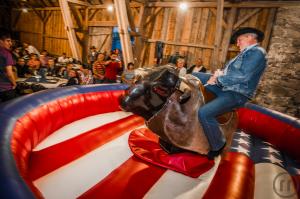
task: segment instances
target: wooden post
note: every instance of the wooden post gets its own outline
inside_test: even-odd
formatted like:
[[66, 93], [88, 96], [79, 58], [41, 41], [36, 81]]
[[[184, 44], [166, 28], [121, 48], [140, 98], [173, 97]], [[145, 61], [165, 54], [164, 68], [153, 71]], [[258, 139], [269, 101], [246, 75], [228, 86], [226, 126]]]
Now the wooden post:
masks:
[[212, 60], [211, 71], [214, 72], [220, 64], [220, 60], [219, 55], [221, 38], [222, 34], [222, 24], [223, 18], [224, 4], [224, 0], [218, 0], [217, 3], [217, 10], [216, 27], [216, 31], [214, 43], [214, 48]]
[[82, 57], [80, 56], [80, 52], [79, 47], [77, 41], [76, 35], [73, 24], [71, 14], [68, 3], [66, 0], [59, 0], [59, 3], [65, 26], [72, 54], [72, 57], [78, 60], [82, 61]]
[[126, 7], [126, 2], [123, 0], [116, 0], [114, 1], [116, 12], [117, 20], [122, 49], [123, 57], [123, 59], [125, 66], [130, 62], [133, 62], [133, 57], [132, 48], [130, 40], [130, 35], [128, 31], [129, 25], [127, 12]]
[[233, 7], [234, 8], [231, 8], [228, 19], [227, 29], [225, 31], [222, 44], [222, 51], [220, 59], [220, 63], [222, 67], [223, 66], [226, 60], [226, 58], [228, 50], [230, 43], [230, 39], [233, 29], [234, 24], [236, 19], [237, 12], [237, 8]]
[[276, 15], [277, 9], [275, 8], [271, 8], [270, 12], [269, 10], [269, 15], [268, 20], [266, 24], [267, 24], [265, 31], [265, 37], [262, 43], [262, 47], [266, 49], [267, 51], [268, 49], [269, 43], [271, 36], [273, 26], [275, 17]]

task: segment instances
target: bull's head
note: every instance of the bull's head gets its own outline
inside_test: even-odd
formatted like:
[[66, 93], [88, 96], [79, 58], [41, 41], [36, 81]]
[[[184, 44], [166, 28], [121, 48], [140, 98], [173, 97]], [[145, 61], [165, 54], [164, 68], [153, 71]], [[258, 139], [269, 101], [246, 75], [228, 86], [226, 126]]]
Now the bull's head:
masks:
[[174, 67], [165, 66], [155, 69], [147, 75], [137, 82], [127, 90], [126, 95], [121, 98], [120, 104], [122, 108], [127, 111], [133, 112], [133, 113], [141, 116], [147, 120], [153, 116], [156, 112], [160, 110], [167, 100], [171, 94], [175, 91], [179, 78], [178, 73]]

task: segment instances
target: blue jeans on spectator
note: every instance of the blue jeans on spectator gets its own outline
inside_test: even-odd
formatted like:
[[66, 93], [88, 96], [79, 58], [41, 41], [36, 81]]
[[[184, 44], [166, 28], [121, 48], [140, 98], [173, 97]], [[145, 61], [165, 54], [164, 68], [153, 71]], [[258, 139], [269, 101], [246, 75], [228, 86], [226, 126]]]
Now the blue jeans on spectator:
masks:
[[[216, 85], [206, 85], [206, 89], [216, 95], [216, 98], [199, 108], [198, 113], [198, 117], [199, 121], [202, 125], [205, 134], [209, 142], [212, 151], [217, 151], [221, 149], [224, 145], [226, 141], [217, 121], [216, 117], [224, 113], [232, 111], [233, 109], [241, 106], [247, 102], [248, 98], [243, 95], [233, 91], [222, 91], [222, 88]], [[200, 79], [203, 84], [206, 84], [211, 75], [212, 74], [198, 72], [197, 73], [193, 73], [193, 75]]]

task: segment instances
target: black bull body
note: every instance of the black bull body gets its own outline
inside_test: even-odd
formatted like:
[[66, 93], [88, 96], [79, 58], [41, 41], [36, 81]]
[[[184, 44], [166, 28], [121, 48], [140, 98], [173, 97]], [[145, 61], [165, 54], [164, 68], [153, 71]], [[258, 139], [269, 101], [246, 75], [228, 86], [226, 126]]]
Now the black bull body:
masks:
[[[147, 127], [159, 136], [164, 141], [180, 148], [206, 155], [209, 152], [210, 148], [208, 141], [198, 120], [198, 109], [213, 97], [208, 95], [200, 81], [195, 77], [191, 75], [188, 75], [183, 78], [179, 78], [176, 69], [170, 66], [161, 66], [163, 67], [156, 68], [129, 88], [125, 96], [122, 97], [120, 103], [122, 108], [127, 111], [130, 111], [145, 118]], [[222, 116], [219, 120], [221, 122], [220, 127], [227, 141], [227, 145], [229, 145], [231, 141], [233, 133], [237, 125], [237, 115], [233, 112]], [[190, 92], [190, 97], [186, 102], [182, 103], [180, 101], [180, 96], [184, 93], [177, 89], [179, 84], [182, 80], [187, 86]]]

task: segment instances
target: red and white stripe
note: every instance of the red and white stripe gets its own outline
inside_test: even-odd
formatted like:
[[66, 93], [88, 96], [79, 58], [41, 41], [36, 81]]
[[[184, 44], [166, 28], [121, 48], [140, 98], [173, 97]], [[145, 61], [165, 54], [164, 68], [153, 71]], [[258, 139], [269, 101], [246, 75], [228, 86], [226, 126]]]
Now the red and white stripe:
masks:
[[134, 157], [128, 145], [128, 137], [131, 131], [137, 128], [144, 127], [144, 123], [142, 118], [123, 112], [112, 112], [93, 116], [82, 119], [65, 126], [52, 134], [48, 137], [35, 148], [31, 156], [30, 169], [30, 175], [33, 180], [34, 185], [39, 189], [45, 198], [69, 198], [128, 198], [132, 199], [137, 198], [201, 198], [206, 191], [218, 167], [219, 159], [216, 162], [215, 166], [207, 172], [198, 178], [192, 178], [176, 172], [148, 164]]

